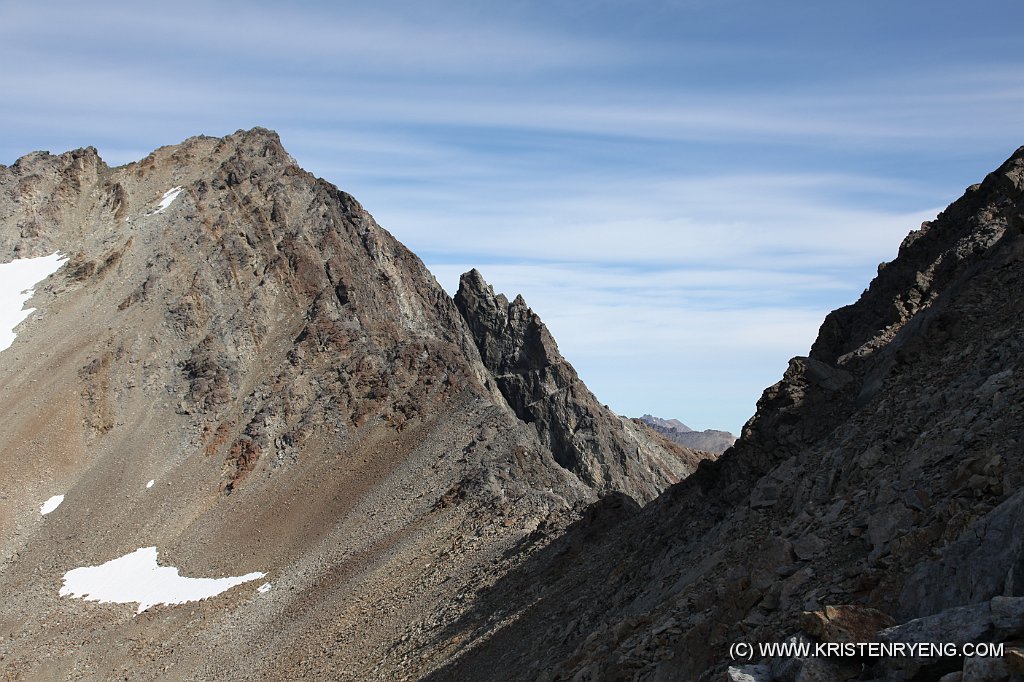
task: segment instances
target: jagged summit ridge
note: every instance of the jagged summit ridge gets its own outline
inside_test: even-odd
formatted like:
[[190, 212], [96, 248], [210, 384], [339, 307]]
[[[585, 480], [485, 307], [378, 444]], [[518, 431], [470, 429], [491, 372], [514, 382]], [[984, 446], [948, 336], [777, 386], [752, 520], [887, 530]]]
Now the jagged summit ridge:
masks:
[[694, 430], [677, 419], [665, 419], [654, 416], [650, 414], [644, 414], [639, 418], [643, 421], [653, 426], [659, 426], [681, 432], [690, 432]]
[[572, 365], [563, 358], [547, 328], [519, 294], [511, 303], [503, 294], [497, 294], [476, 269], [463, 274], [454, 302], [467, 322], [483, 361], [499, 390], [520, 419], [534, 426], [541, 439], [551, 450], [556, 460], [590, 486], [605, 490], [621, 490], [644, 502], [649, 501], [668, 485], [690, 474], [701, 459], [706, 456], [678, 446], [658, 436], [640, 422], [621, 418], [600, 404], [579, 378]]

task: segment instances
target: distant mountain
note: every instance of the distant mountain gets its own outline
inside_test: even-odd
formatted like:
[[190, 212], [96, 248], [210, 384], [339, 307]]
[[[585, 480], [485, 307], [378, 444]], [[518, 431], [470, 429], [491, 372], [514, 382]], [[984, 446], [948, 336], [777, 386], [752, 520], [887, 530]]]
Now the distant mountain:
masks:
[[736, 436], [726, 431], [714, 430], [695, 431], [676, 419], [663, 419], [645, 413], [640, 420], [671, 440], [688, 448], [719, 454], [731, 447], [736, 440]]

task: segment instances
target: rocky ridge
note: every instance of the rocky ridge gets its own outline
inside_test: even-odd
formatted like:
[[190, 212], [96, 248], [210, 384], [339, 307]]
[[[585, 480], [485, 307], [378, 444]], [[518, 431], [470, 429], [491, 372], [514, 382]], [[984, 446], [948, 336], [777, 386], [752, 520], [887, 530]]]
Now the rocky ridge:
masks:
[[[676, 680], [1006, 679], [1021, 672], [1024, 609], [1021, 562], [1023, 368], [1024, 147], [930, 223], [910, 235], [858, 302], [828, 316], [808, 357], [794, 358], [780, 382], [766, 390], [735, 446], [655, 497], [671, 445], [641, 443], [647, 428], [601, 410], [524, 301], [496, 295], [477, 273], [467, 273], [457, 301], [448, 298], [417, 259], [382, 229], [353, 198], [298, 168], [270, 131], [257, 129], [222, 138], [193, 138], [121, 168], [108, 168], [90, 148], [60, 155], [33, 153], [0, 170], [0, 260], [64, 251], [71, 262], [35, 289], [35, 314], [0, 358], [0, 439], [5, 486], [0, 498], [0, 590], [16, 597], [0, 603], [0, 669], [12, 679], [177, 678], [483, 679]], [[269, 592], [241, 585], [211, 600], [147, 610], [57, 598], [63, 572], [153, 545], [184, 575], [268, 574]], [[1005, 656], [830, 660], [792, 657], [735, 663], [727, 655], [731, 642], [776, 642], [791, 641], [976, 641], [1005, 643]], [[64, 493], [62, 506], [41, 518], [38, 504]], [[178, 186], [181, 194], [161, 210], [161, 198]], [[652, 501], [642, 508], [622, 490]]]
[[[482, 634], [478, 644], [431, 679], [483, 679], [487, 668], [497, 665], [517, 679], [752, 680], [947, 679], [998, 680], [1021, 674], [1024, 584], [1020, 579], [1021, 545], [1017, 540], [1023, 487], [1024, 327], [1020, 291], [1024, 290], [1024, 147], [932, 221], [910, 234], [857, 303], [829, 314], [808, 357], [794, 358], [781, 381], [766, 391], [734, 447], [641, 509], [604, 502], [600, 514], [585, 517], [480, 596], [485, 607], [501, 611], [510, 626]], [[807, 659], [755, 660], [745, 667], [729, 661], [730, 643], [780, 642], [789, 637], [796, 641], [964, 642], [1003, 643], [1005, 656], [993, 658]]]
[[689, 451], [651, 433], [644, 425], [615, 415], [598, 401], [559, 352], [556, 343], [546, 327], [519, 295], [510, 303], [504, 295], [495, 293], [477, 270], [462, 275], [454, 302], [468, 323], [483, 362], [501, 393], [520, 419], [535, 427], [541, 440], [551, 451], [555, 460], [589, 486], [602, 490], [625, 492], [641, 502], [647, 502], [665, 488], [692, 473], [700, 460], [712, 456]]

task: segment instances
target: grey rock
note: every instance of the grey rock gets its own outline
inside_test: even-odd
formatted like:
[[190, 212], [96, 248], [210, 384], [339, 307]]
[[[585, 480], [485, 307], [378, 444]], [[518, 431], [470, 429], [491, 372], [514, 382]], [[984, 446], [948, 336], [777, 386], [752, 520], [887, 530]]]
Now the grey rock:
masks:
[[943, 549], [941, 558], [922, 561], [908, 578], [900, 598], [901, 610], [908, 615], [923, 615], [936, 612], [952, 605], [977, 603], [989, 600], [996, 596], [1024, 596], [1024, 490], [1017, 492], [965, 529], [954, 543]]
[[990, 610], [993, 624], [1000, 634], [1002, 640], [1024, 635], [1024, 597], [994, 597], [990, 602]]
[[[769, 664], [776, 682], [839, 682], [846, 678], [837, 665], [827, 659], [810, 656], [792, 656], [770, 660]], [[804, 634], [796, 634], [786, 638], [783, 643], [791, 645], [814, 645]]]
[[[944, 644], [949, 643], [960, 645], [971, 642], [989, 642], [995, 633], [989, 603], [977, 605], [951, 608], [936, 614], [916, 619], [879, 631], [876, 636], [878, 641], [888, 643], [925, 643]], [[936, 663], [942, 656], [904, 656], [888, 659], [889, 665], [914, 673], [923, 667]]]
[[1011, 679], [1012, 674], [1009, 668], [1002, 658], [992, 657], [982, 657], [968, 657], [964, 659], [964, 664], [961, 678], [962, 682], [1005, 682]]
[[749, 665], [747, 666], [729, 666], [726, 672], [725, 679], [728, 682], [774, 682], [774, 678], [770, 667], [766, 665]]
[[815, 534], [807, 534], [796, 539], [793, 543], [793, 551], [798, 559], [806, 561], [812, 559], [827, 548], [827, 543]]
[[549, 447], [558, 463], [576, 475], [586, 484], [600, 490], [621, 490], [643, 502], [649, 501], [668, 486], [691, 474], [700, 460], [712, 456], [678, 446], [661, 437], [642, 423], [617, 416], [595, 398], [579, 378], [572, 365], [563, 358], [546, 326], [519, 295], [511, 303], [503, 294], [496, 294], [476, 269], [462, 275], [454, 301], [469, 326], [481, 357], [501, 393], [520, 419], [534, 427], [543, 443]]
[[984, 641], [993, 631], [993, 620], [990, 605], [985, 603], [976, 605], [956, 607], [928, 616], [916, 619], [879, 631], [877, 635], [879, 641], [888, 642], [951, 642], [960, 644], [970, 642]]
[[780, 491], [778, 486], [768, 483], [759, 484], [751, 493], [749, 502], [751, 507], [755, 509], [761, 509], [771, 507], [777, 504], [779, 500]]

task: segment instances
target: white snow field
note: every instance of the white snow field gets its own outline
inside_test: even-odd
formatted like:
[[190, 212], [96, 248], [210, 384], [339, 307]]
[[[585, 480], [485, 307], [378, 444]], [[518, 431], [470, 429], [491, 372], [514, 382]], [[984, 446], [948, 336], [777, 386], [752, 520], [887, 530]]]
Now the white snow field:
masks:
[[163, 196], [157, 208], [152, 211], [151, 215], [155, 215], [163, 212], [169, 207], [181, 192], [183, 188], [179, 186], [167, 191]]
[[0, 264], [0, 352], [12, 345], [16, 337], [14, 328], [29, 316], [35, 309], [23, 309], [24, 304], [31, 298], [34, 286], [58, 270], [67, 259], [55, 253], [44, 257], [20, 259], [8, 263]]
[[64, 499], [64, 495], [54, 495], [41, 505], [40, 514], [42, 515], [46, 515], [50, 513], [60, 506]]
[[253, 572], [242, 576], [221, 578], [189, 578], [180, 576], [178, 568], [157, 565], [157, 547], [147, 547], [97, 566], [77, 568], [65, 573], [59, 595], [106, 603], [139, 603], [137, 613], [141, 613], [156, 604], [181, 604], [205, 599], [219, 594], [236, 585], [264, 577], [263, 572]]

